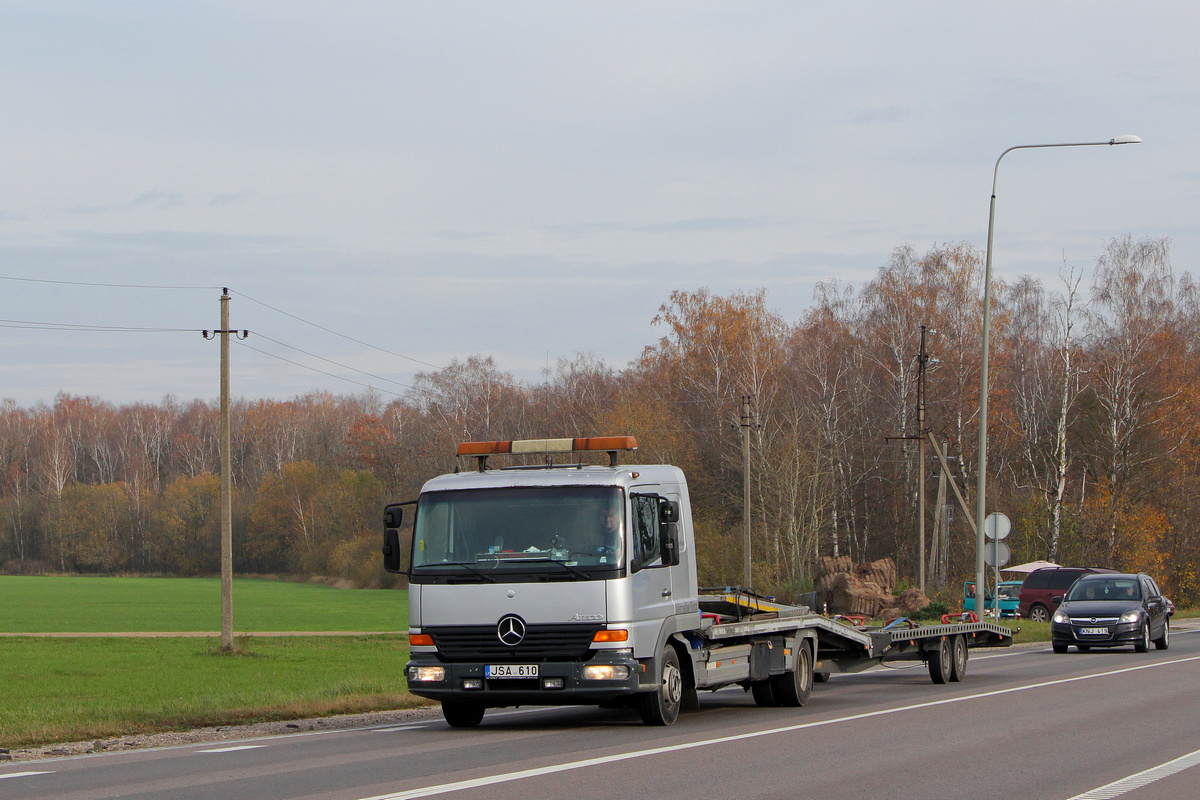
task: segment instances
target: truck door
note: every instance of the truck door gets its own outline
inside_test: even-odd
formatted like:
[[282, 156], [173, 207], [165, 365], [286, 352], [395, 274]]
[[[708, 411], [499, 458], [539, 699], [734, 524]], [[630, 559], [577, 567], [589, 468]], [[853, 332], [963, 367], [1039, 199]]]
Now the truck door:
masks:
[[662, 564], [659, 516], [659, 496], [658, 487], [644, 486], [635, 488], [631, 495], [630, 518], [630, 570], [632, 577], [635, 621], [653, 622], [662, 620], [675, 613], [673, 576], [674, 570]]

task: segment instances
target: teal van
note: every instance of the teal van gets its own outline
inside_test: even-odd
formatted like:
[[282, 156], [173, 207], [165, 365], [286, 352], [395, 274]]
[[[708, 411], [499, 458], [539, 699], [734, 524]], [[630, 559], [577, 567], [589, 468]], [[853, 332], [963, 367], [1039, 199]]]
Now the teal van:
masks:
[[[1019, 594], [1023, 582], [1019, 580], [1003, 581], [999, 584], [998, 591], [1001, 617], [1018, 617]], [[974, 610], [975, 604], [975, 581], [965, 581], [963, 595], [963, 609], [969, 611]], [[990, 591], [985, 595], [985, 609], [990, 610], [995, 609], [995, 599]]]

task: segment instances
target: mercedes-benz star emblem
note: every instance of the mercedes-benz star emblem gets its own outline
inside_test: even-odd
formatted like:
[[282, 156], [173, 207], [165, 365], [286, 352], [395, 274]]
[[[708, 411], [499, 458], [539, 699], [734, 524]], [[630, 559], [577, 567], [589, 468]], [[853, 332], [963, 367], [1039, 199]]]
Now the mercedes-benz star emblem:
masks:
[[514, 647], [518, 645], [523, 641], [526, 631], [526, 626], [524, 622], [520, 617], [513, 615], [507, 615], [500, 620], [497, 627], [497, 636], [502, 643], [507, 646]]

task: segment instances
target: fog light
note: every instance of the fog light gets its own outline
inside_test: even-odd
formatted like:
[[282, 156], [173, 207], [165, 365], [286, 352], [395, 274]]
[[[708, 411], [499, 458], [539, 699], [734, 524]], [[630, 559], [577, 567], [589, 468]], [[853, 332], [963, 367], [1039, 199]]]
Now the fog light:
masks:
[[588, 665], [583, 668], [583, 678], [587, 680], [623, 680], [629, 677], [629, 668], [624, 665], [599, 664], [601, 665]]
[[483, 687], [483, 680], [480, 678], [466, 678], [462, 680], [462, 688], [465, 690], [481, 690]]
[[551, 678], [544, 678], [542, 681], [542, 688], [548, 690], [559, 690], [564, 688], [564, 680], [560, 677], [553, 677]]
[[407, 679], [411, 682], [439, 682], [445, 680], [445, 668], [440, 666], [409, 666]]

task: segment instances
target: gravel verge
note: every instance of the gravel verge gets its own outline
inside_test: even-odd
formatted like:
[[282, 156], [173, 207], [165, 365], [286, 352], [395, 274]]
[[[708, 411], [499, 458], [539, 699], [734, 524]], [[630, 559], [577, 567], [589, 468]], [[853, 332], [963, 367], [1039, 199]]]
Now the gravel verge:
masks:
[[98, 740], [48, 744], [30, 748], [12, 749], [0, 748], [0, 762], [4, 763], [163, 747], [263, 738], [315, 731], [330, 731], [393, 725], [440, 717], [441, 712], [438, 705], [418, 708], [286, 721], [277, 721], [147, 734], [135, 734]]

